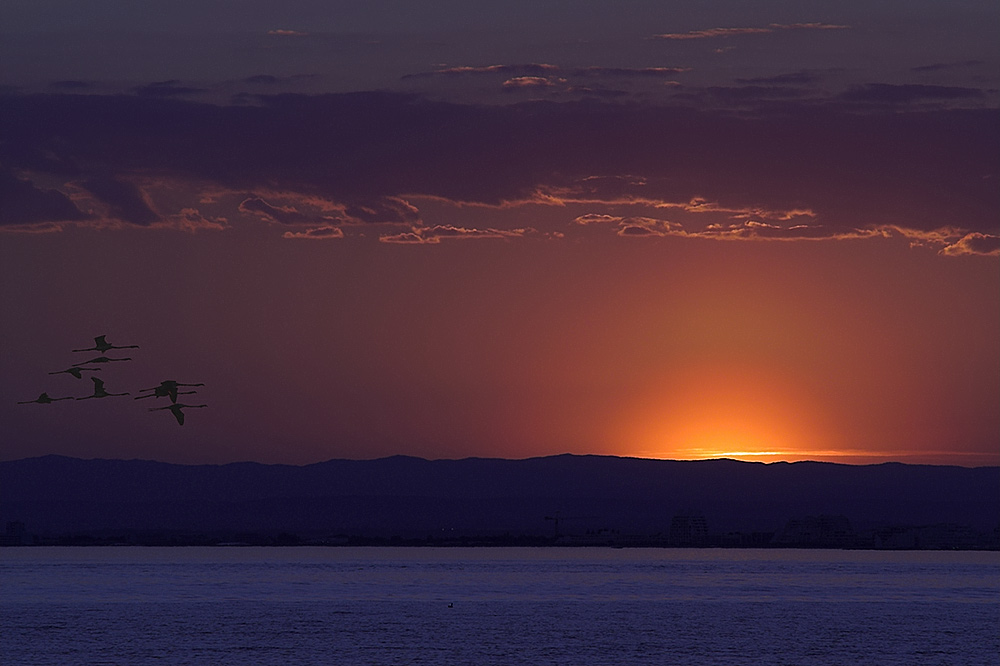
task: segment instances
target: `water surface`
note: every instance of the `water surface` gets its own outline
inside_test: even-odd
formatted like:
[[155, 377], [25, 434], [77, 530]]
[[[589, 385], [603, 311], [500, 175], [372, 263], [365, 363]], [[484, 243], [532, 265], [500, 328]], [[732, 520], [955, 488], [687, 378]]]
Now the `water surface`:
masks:
[[0, 635], [6, 664], [657, 664], [1000, 664], [1000, 552], [920, 552], [551, 548], [122, 548], [7, 548], [0, 551]]

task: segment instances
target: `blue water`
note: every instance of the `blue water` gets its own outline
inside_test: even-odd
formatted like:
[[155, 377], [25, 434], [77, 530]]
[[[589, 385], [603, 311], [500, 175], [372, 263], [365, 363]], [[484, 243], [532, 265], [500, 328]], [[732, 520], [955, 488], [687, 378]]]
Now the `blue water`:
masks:
[[324, 548], [7, 548], [0, 550], [0, 664], [168, 664], [172, 665], [281, 664], [602, 664], [837, 664], [1000, 664], [1000, 553], [757, 550]]

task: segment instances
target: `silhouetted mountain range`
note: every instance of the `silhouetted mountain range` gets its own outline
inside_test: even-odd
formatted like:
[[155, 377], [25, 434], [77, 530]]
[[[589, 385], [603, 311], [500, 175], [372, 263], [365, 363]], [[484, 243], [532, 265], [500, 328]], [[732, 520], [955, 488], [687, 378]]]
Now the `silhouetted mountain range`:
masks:
[[645, 535], [668, 533], [674, 515], [704, 516], [710, 533], [780, 531], [790, 519], [812, 515], [845, 515], [856, 530], [903, 525], [959, 524], [990, 533], [1000, 524], [1000, 467], [969, 468], [892, 463], [858, 466], [811, 462], [765, 464], [730, 460], [670, 461], [602, 456], [561, 455], [521, 460], [488, 459], [430, 460], [400, 456], [374, 460], [335, 460], [303, 466], [238, 463], [222, 465], [182, 465], [136, 460], [89, 460], [52, 456], [0, 462], [0, 521], [20, 521], [35, 535], [153, 531], [272, 534], [436, 537], [509, 534], [551, 536], [556, 529], [567, 535], [602, 530]]

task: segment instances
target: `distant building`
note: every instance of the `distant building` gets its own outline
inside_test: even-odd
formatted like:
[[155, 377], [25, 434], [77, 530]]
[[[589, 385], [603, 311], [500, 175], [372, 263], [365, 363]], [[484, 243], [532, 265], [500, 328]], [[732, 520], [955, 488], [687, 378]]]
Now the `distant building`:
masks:
[[703, 546], [708, 544], [708, 533], [707, 522], [704, 516], [698, 515], [676, 515], [672, 518], [669, 536], [669, 543], [673, 546]]
[[790, 519], [783, 530], [774, 538], [773, 545], [792, 547], [810, 547], [841, 548], [853, 546], [856, 542], [856, 536], [847, 517], [842, 515], [821, 515]]
[[886, 549], [958, 550], [990, 548], [990, 538], [975, 531], [971, 526], [958, 524], [945, 523], [920, 526], [892, 526], [877, 531], [878, 547]]
[[726, 547], [763, 548], [770, 545], [774, 537], [774, 532], [758, 532], [760, 531], [748, 532], [735, 531], [733, 532], [728, 532], [720, 536], [718, 540], [719, 545]]
[[12, 546], [31, 545], [33, 540], [30, 534], [26, 531], [26, 527], [24, 523], [20, 521], [11, 521], [6, 524], [5, 534], [0, 535], [0, 546]]

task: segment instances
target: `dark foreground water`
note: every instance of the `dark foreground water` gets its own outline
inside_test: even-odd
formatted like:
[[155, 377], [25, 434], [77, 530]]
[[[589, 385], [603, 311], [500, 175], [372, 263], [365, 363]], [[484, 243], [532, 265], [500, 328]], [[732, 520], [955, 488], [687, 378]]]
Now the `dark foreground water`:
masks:
[[347, 664], [599, 664], [750, 664], [839, 665], [1000, 664], [1000, 553], [623, 549], [133, 548], [7, 548], [0, 550], [0, 664], [244, 665]]

